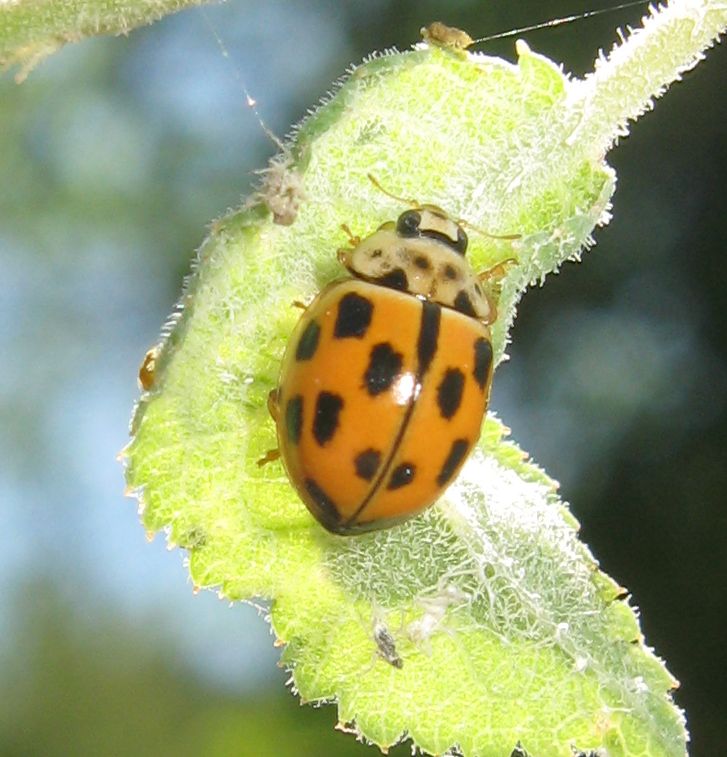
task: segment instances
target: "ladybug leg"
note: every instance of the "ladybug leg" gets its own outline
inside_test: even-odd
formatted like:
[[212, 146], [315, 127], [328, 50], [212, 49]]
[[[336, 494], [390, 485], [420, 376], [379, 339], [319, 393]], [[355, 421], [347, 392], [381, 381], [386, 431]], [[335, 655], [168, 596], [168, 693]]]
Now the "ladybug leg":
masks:
[[275, 448], [266, 452], [264, 456], [257, 460], [258, 467], [262, 467], [269, 463], [277, 460], [280, 458], [281, 454], [279, 449]]
[[487, 326], [489, 326], [496, 322], [498, 314], [497, 306], [491, 294], [485, 290], [484, 295], [487, 302], [488, 308], [488, 314], [486, 318], [482, 319], [482, 322]]
[[350, 246], [353, 248], [357, 247], [361, 243], [361, 238], [358, 236], [353, 234], [349, 226], [344, 223], [340, 227], [344, 232], [347, 235]]
[[502, 280], [507, 273], [510, 267], [517, 264], [517, 259], [511, 257], [499, 262], [490, 268], [480, 272], [477, 275], [478, 280], [485, 285], [484, 295], [489, 307], [489, 313], [487, 319], [483, 322], [489, 326], [497, 320], [497, 306], [492, 295], [492, 289], [498, 288]]
[[493, 282], [498, 283], [508, 272], [509, 268], [517, 264], [518, 260], [514, 257], [510, 257], [485, 270], [478, 273], [477, 276], [480, 282], [486, 283]]
[[[268, 410], [271, 416], [277, 425], [279, 414], [279, 407], [278, 403], [279, 391], [277, 388], [270, 391], [267, 402]], [[257, 465], [261, 467], [280, 458], [281, 454], [279, 449], [275, 448], [267, 451], [263, 457], [257, 460]]]
[[306, 310], [308, 306], [303, 302], [299, 300], [294, 300], [291, 304], [292, 306], [302, 310], [304, 311]]
[[350, 259], [352, 253], [361, 242], [361, 237], [354, 235], [347, 224], [342, 224], [341, 227], [348, 237], [350, 248], [339, 248], [337, 251], [337, 259], [343, 266], [350, 269]]
[[271, 390], [268, 396], [267, 403], [267, 407], [269, 412], [271, 416], [277, 425], [279, 414], [279, 390], [276, 388]]

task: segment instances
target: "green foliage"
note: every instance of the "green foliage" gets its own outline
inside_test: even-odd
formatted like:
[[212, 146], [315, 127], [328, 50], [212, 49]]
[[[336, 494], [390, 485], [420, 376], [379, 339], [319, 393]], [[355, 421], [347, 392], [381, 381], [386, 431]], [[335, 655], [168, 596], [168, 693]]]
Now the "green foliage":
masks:
[[86, 37], [101, 34], [126, 34], [135, 27], [155, 21], [170, 13], [191, 5], [201, 4], [205, 0], [64, 0], [60, 2], [53, 0], [13, 0], [0, 5], [0, 68], [15, 66], [21, 67], [16, 79], [22, 81], [36, 64], [69, 42], [77, 42]]
[[[340, 720], [383, 747], [407, 734], [420, 749], [438, 754], [457, 744], [465, 755], [506, 756], [519, 739], [533, 756], [569, 755], [572, 747], [607, 750], [609, 755], [684, 755], [685, 725], [668, 692], [676, 683], [643, 642], [635, 613], [576, 537], [576, 523], [555, 493], [555, 485], [510, 442], [495, 417], [487, 421], [479, 449], [440, 503], [426, 514], [396, 529], [354, 538], [336, 537], [322, 531], [299, 503], [278, 463], [260, 469], [255, 462], [277, 442], [264, 400], [276, 381], [282, 351], [296, 317], [291, 301], [308, 297], [341, 272], [334, 251], [345, 242], [341, 222], [363, 236], [401, 210], [365, 178], [370, 170], [391, 192], [440, 205], [493, 234], [521, 233], [515, 244], [474, 234], [470, 258], [478, 269], [516, 258], [503, 283], [494, 338], [497, 357], [503, 356], [517, 301], [524, 288], [579, 254], [597, 223], [604, 220], [615, 179], [601, 157], [628, 118], [644, 109], [650, 96], [678, 74], [727, 21], [725, 9], [705, 3], [697, 26], [682, 5], [652, 21], [656, 75], [638, 77], [620, 98], [611, 85], [625, 86], [630, 52], [649, 70], [649, 35], [644, 33], [588, 82], [569, 82], [556, 66], [519, 44], [519, 65], [434, 47], [377, 58], [355, 70], [333, 99], [302, 124], [288, 154], [271, 168], [257, 204], [218, 221], [199, 255], [198, 268], [161, 345], [152, 386], [141, 399], [132, 426], [133, 439], [126, 452], [128, 485], [139, 497], [147, 530], [166, 529], [170, 542], [189, 550], [191, 576], [198, 586], [216, 586], [230, 599], [271, 599], [271, 621], [296, 688], [305, 700], [338, 702]], [[404, 665], [390, 665], [376, 649], [384, 627]], [[264, 206], [282, 202], [293, 225], [275, 224]], [[678, 54], [667, 66], [663, 34], [675, 36]], [[291, 207], [280, 194], [280, 179], [300, 193]]]

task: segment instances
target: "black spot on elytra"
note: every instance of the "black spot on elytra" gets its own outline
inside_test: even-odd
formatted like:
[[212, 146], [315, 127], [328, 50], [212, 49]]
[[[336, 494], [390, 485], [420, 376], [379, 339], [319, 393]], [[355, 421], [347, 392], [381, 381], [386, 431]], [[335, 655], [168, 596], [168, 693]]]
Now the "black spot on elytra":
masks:
[[470, 298], [465, 290], [460, 290], [454, 301], [454, 306], [456, 310], [466, 315], [476, 317], [476, 313]]
[[393, 471], [390, 477], [387, 487], [390, 490], [398, 489], [408, 484], [413, 480], [416, 471], [416, 467], [413, 463], [405, 462], [397, 466]]
[[396, 352], [389, 343], [379, 343], [372, 348], [370, 355], [369, 364], [364, 375], [364, 385], [371, 396], [375, 396], [389, 389], [395, 379], [401, 371], [403, 359], [401, 353]]
[[408, 291], [408, 279], [405, 272], [402, 268], [394, 268], [392, 271], [376, 279], [377, 284], [402, 291]]
[[481, 390], [484, 390], [490, 370], [492, 362], [492, 348], [490, 342], [482, 336], [474, 342], [474, 364], [473, 375]]
[[430, 262], [428, 257], [424, 255], [417, 255], [414, 259], [414, 263], [416, 267], [420, 269], [425, 271], [430, 269]]
[[362, 339], [369, 327], [373, 311], [373, 304], [370, 300], [355, 293], [351, 292], [342, 297], [338, 305], [338, 311], [334, 331], [334, 338], [347, 338], [352, 337]]
[[285, 424], [288, 440], [295, 444], [299, 442], [301, 434], [303, 419], [303, 399], [302, 395], [295, 395], [286, 402], [285, 415]]
[[315, 320], [309, 322], [300, 338], [296, 349], [295, 358], [298, 361], [310, 360], [315, 354], [319, 341], [321, 328]]
[[342, 398], [338, 395], [325, 391], [321, 391], [317, 398], [315, 412], [313, 422], [313, 434], [318, 444], [322, 446], [332, 439], [339, 425], [339, 415], [344, 403]]
[[370, 481], [376, 473], [379, 467], [381, 460], [381, 453], [377, 450], [370, 448], [361, 453], [355, 458], [354, 463], [357, 477]]
[[441, 316], [441, 308], [438, 304], [429, 301], [423, 302], [422, 317], [417, 347], [418, 365], [418, 374], [421, 379], [427, 370], [437, 350]]
[[446, 371], [442, 380], [437, 389], [437, 401], [441, 416], [446, 419], [451, 419], [456, 413], [459, 408], [461, 403], [465, 380], [464, 374], [458, 368], [451, 368]]
[[304, 483], [307, 492], [313, 501], [317, 511], [316, 515], [323, 525], [330, 530], [335, 531], [340, 523], [340, 514], [334, 502], [312, 478], [307, 478]]
[[452, 280], [456, 280], [458, 277], [458, 272], [456, 268], [450, 264], [446, 264], [443, 270], [445, 278]]
[[469, 442], [465, 439], [458, 439], [453, 442], [448, 455], [442, 466], [436, 480], [439, 486], [443, 486], [448, 483], [464, 459], [469, 449]]

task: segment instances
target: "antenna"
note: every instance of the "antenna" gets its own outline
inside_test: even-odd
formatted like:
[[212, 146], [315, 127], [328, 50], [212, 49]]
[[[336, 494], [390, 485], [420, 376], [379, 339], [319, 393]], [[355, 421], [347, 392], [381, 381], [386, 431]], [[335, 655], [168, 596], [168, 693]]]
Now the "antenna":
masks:
[[384, 194], [391, 198], [414, 208], [418, 208], [422, 205], [415, 199], [408, 199], [397, 195], [385, 189], [372, 173], [367, 173], [367, 177], [374, 185], [378, 189]]
[[609, 13], [635, 6], [644, 4], [644, 0], [632, 0], [634, 1], [624, 3], [607, 8], [589, 11], [543, 22], [486, 36], [472, 41], [472, 44], [475, 44], [515, 36], [527, 32], [545, 28], [553, 27], [578, 20]]
[[512, 241], [513, 240], [517, 240], [522, 238], [522, 234], [517, 234], [497, 235], [487, 232], [464, 219], [459, 219], [455, 222], [459, 226], [464, 226], [477, 232], [482, 235], [492, 239]]
[[[397, 195], [385, 189], [372, 173], [367, 173], [367, 177], [374, 185], [378, 189], [387, 196], [404, 204], [409, 205], [415, 209], [421, 209], [432, 206], [423, 205], [414, 199], [408, 199]], [[521, 234], [495, 235], [481, 229], [464, 219], [454, 219], [448, 216], [457, 226], [465, 226], [484, 236], [494, 239], [507, 240], [516, 240], [521, 238]], [[352, 236], [349, 231], [349, 236]]]

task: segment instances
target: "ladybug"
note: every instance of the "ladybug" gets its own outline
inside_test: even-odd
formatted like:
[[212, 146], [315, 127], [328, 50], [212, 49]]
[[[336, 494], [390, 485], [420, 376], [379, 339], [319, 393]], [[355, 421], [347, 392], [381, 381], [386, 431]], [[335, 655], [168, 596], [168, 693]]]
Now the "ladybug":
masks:
[[331, 533], [349, 535], [390, 527], [412, 517], [431, 505], [454, 479], [479, 438], [482, 420], [488, 405], [493, 367], [493, 353], [489, 325], [495, 320], [495, 310], [475, 273], [465, 258], [468, 238], [462, 226], [436, 205], [422, 204], [407, 210], [363, 240], [351, 236], [351, 247], [337, 251], [339, 259], [352, 276], [327, 285], [306, 309], [292, 333], [282, 363], [278, 388], [270, 393], [269, 408], [276, 423], [279, 452], [269, 453], [261, 463], [281, 456], [291, 482], [313, 516]]

